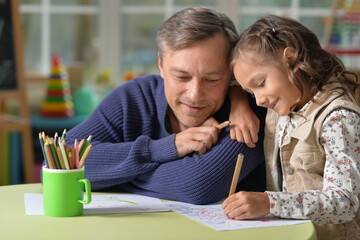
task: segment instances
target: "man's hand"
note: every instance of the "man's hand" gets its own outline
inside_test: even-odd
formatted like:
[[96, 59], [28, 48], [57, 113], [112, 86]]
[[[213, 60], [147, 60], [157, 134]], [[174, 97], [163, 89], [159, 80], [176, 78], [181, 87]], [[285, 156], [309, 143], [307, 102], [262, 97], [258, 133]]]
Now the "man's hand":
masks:
[[176, 134], [175, 139], [175, 144], [177, 152], [179, 157], [183, 157], [192, 152], [195, 152], [200, 155], [208, 151], [211, 147], [217, 143], [220, 130], [215, 126], [219, 124], [215, 119], [211, 117], [204, 122], [201, 126], [189, 128], [181, 132]]
[[231, 219], [241, 220], [242, 219], [253, 219], [265, 216], [269, 214], [270, 210], [270, 202], [267, 194], [262, 192], [252, 192], [240, 191], [230, 196], [222, 203], [222, 207], [226, 216]]
[[253, 148], [258, 140], [258, 135], [260, 122], [258, 118], [254, 113], [250, 107], [248, 101], [247, 97], [247, 93], [240, 88], [242, 87], [231, 87], [230, 89], [231, 109], [229, 119], [231, 121], [230, 128], [230, 135], [231, 139], [236, 140], [239, 142], [244, 142], [248, 147]]

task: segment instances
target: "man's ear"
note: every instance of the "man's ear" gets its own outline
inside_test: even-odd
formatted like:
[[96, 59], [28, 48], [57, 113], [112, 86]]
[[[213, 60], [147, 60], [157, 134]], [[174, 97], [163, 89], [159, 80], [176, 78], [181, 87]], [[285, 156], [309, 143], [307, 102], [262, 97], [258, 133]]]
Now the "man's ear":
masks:
[[157, 53], [158, 57], [158, 66], [160, 73], [160, 75], [163, 79], [164, 78], [163, 73], [163, 67], [162, 54], [161, 56], [160, 52]]

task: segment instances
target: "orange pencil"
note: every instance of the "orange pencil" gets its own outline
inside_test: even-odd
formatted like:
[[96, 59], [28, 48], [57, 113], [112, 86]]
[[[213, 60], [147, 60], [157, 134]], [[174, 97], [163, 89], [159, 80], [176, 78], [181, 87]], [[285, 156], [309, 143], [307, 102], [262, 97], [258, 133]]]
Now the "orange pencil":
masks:
[[72, 148], [68, 148], [69, 151], [67, 152], [68, 156], [69, 165], [70, 169], [74, 169], [73, 158]]

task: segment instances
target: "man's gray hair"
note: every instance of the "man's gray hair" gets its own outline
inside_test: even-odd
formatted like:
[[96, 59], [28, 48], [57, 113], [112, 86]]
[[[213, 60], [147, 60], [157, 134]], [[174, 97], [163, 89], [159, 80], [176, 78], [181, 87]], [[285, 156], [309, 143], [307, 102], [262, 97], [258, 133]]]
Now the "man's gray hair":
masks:
[[162, 55], [166, 50], [177, 51], [193, 43], [208, 39], [219, 33], [223, 32], [229, 44], [229, 55], [231, 50], [235, 45], [238, 38], [238, 33], [231, 19], [224, 14], [205, 7], [195, 7], [193, 8], [187, 8], [176, 13], [164, 22], [157, 35], [157, 44], [160, 55]]

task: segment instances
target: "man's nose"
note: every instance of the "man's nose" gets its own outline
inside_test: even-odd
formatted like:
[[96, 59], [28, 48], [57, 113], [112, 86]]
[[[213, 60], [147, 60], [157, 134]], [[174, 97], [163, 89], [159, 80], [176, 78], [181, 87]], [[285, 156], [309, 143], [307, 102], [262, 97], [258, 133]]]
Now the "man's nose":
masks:
[[194, 102], [201, 100], [203, 94], [204, 88], [201, 83], [201, 81], [197, 79], [193, 79], [190, 83], [188, 87], [188, 97]]

